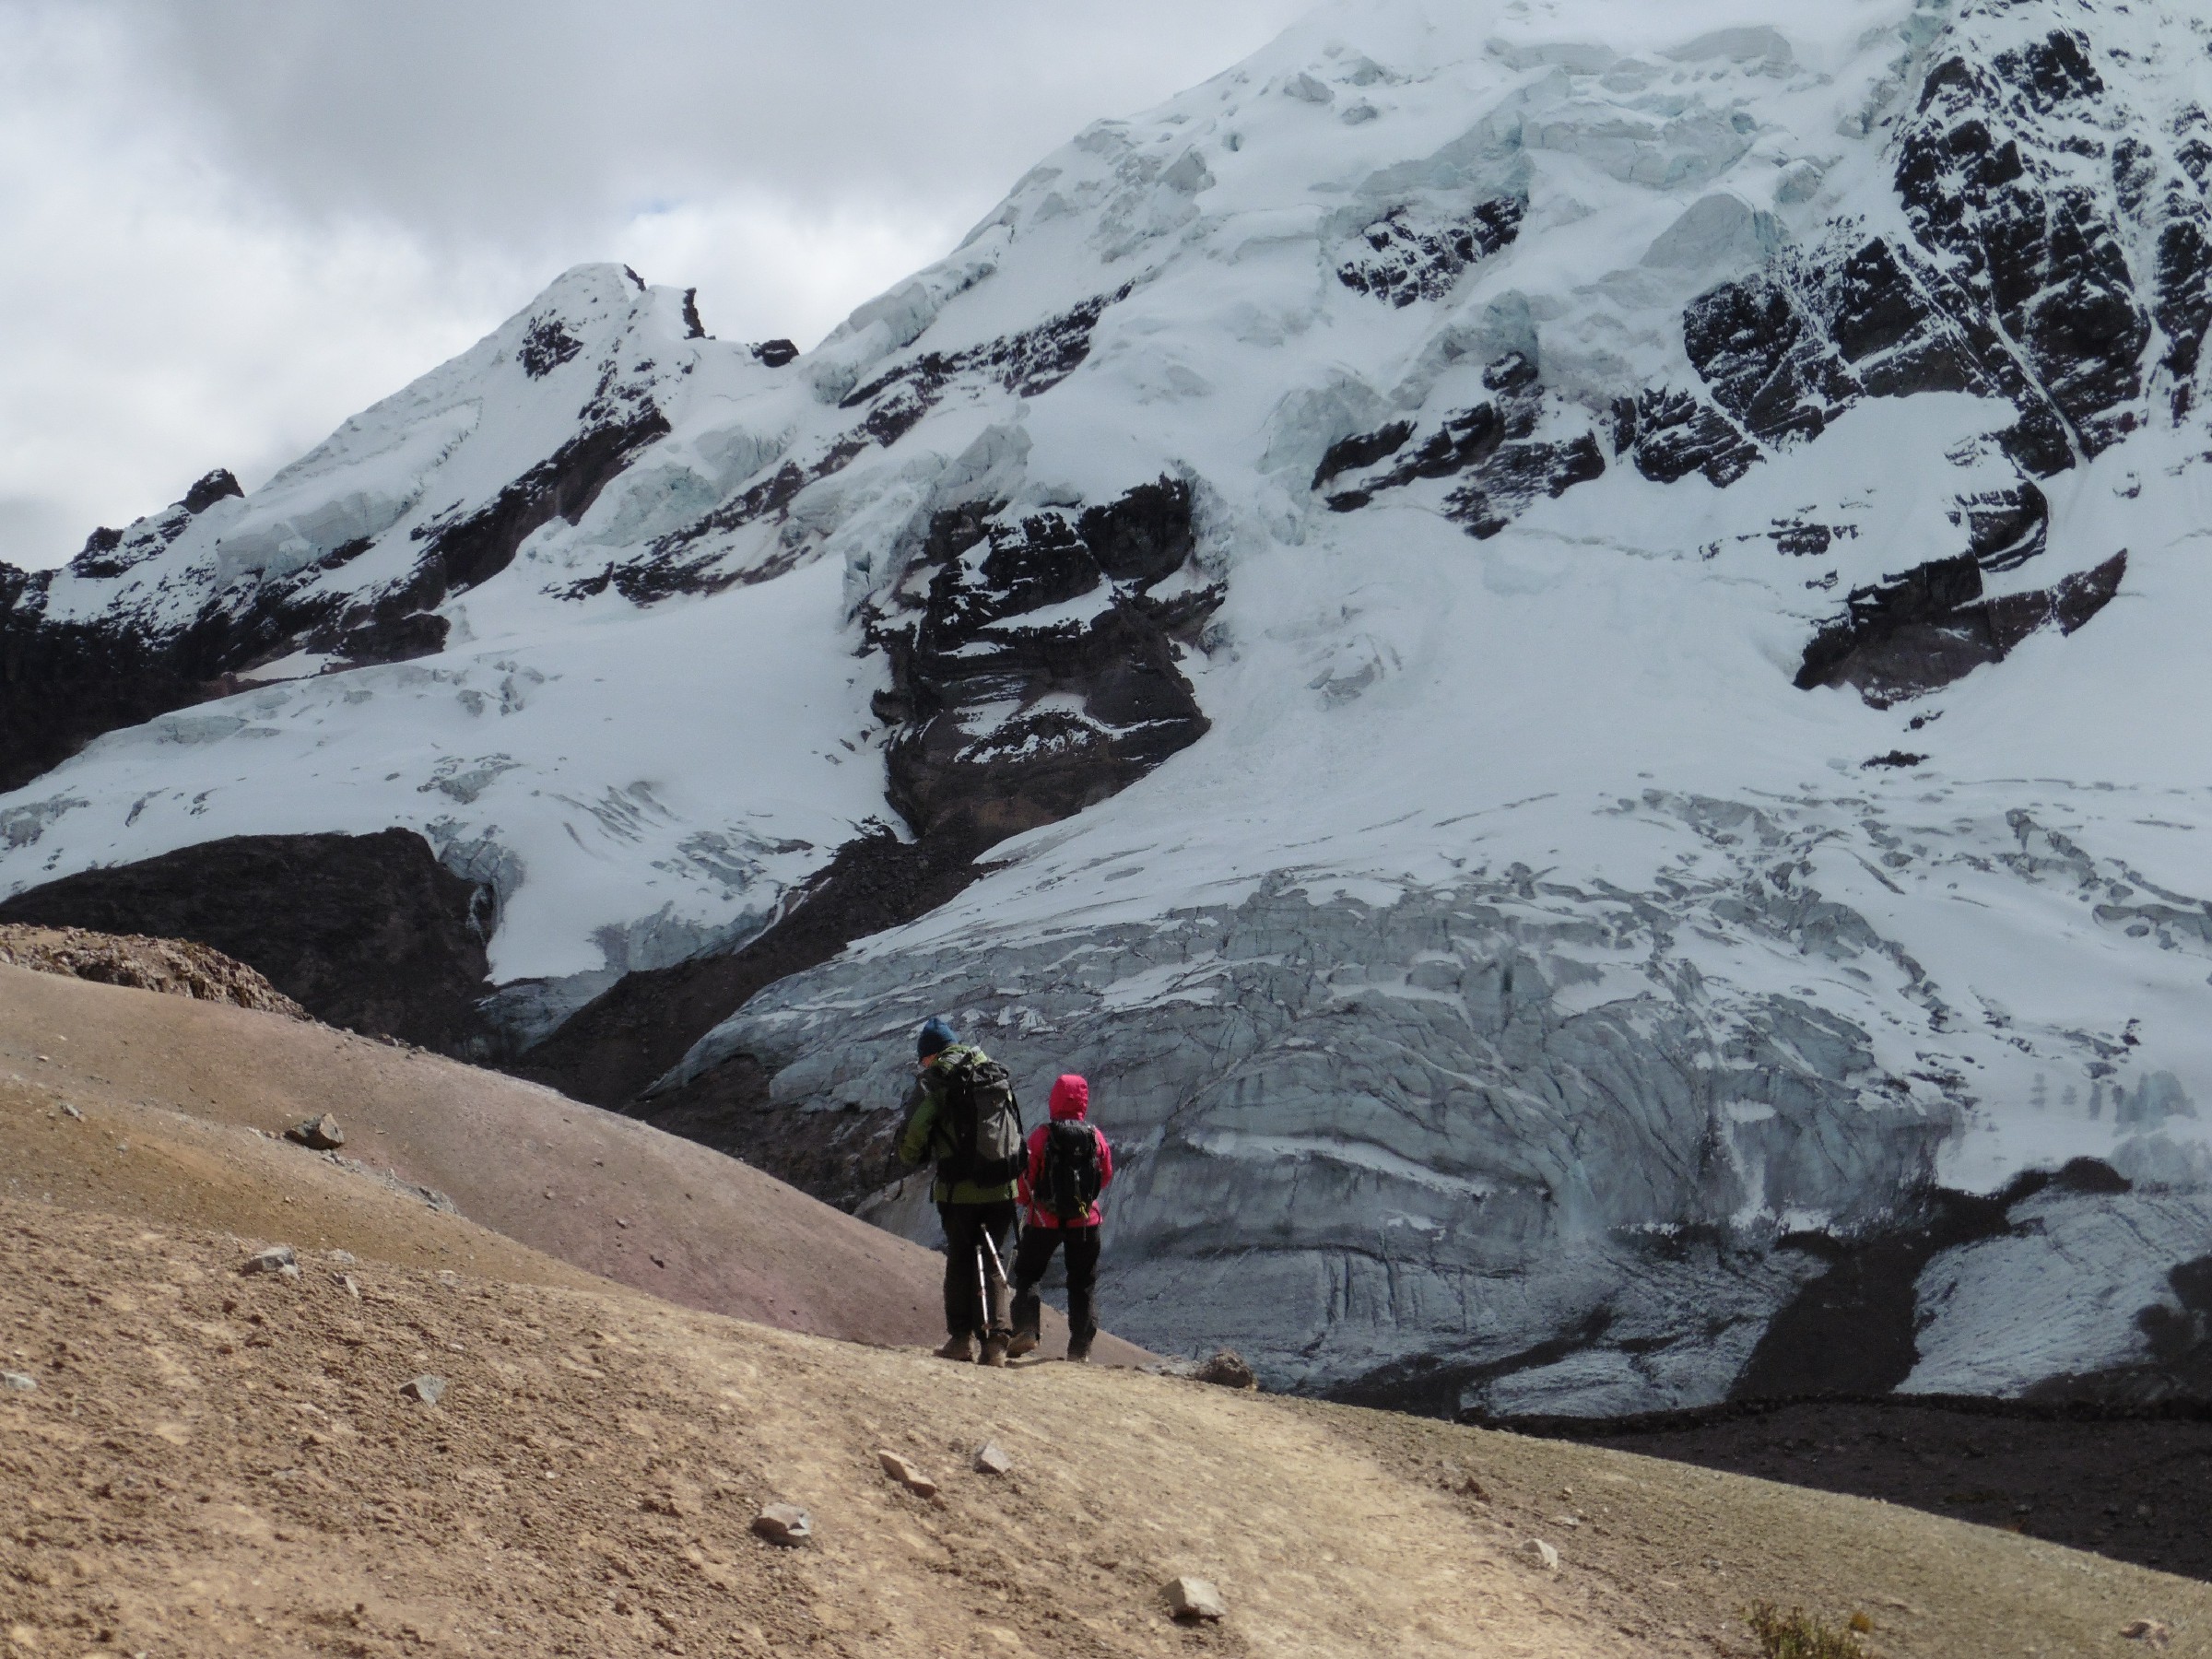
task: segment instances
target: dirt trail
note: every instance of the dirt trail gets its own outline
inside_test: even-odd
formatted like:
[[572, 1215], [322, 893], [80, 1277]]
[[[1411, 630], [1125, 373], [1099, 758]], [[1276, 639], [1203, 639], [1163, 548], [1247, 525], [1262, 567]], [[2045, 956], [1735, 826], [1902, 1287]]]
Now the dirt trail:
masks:
[[[164, 1218], [223, 1230], [235, 1226], [215, 1190], [116, 1155], [88, 1156], [69, 1177], [34, 1178], [22, 1158], [66, 1155], [29, 1129], [65, 1100], [122, 1140], [152, 1135], [143, 1113], [181, 1111], [213, 1125], [236, 1125], [276, 1136], [308, 1117], [332, 1111], [348, 1137], [341, 1155], [402, 1182], [443, 1193], [471, 1220], [588, 1273], [688, 1305], [803, 1331], [897, 1344], [942, 1341], [941, 1257], [830, 1207], [732, 1158], [508, 1077], [294, 1018], [0, 965], [0, 1192], [100, 1206], [112, 1186]], [[1107, 1336], [1095, 1350], [1101, 1363], [1135, 1363], [1150, 1356]], [[276, 1172], [313, 1162], [313, 1155], [279, 1144]], [[1064, 1351], [1065, 1324], [1049, 1319], [1046, 1353]]]
[[[2141, 1654], [2118, 1630], [2139, 1614], [2171, 1624], [2174, 1655], [2212, 1653], [2212, 1589], [1998, 1532], [1616, 1453], [1052, 1362], [997, 1372], [801, 1335], [675, 1308], [619, 1288], [593, 1292], [306, 1256], [299, 1282], [239, 1276], [240, 1241], [0, 1200], [0, 1364], [35, 1378], [36, 1392], [0, 1391], [0, 1634], [20, 1653], [888, 1654], [1664, 1655], [1748, 1653], [1736, 1608], [1759, 1595], [1875, 1617], [1877, 1652], [1901, 1656]], [[1159, 1586], [1184, 1571], [1214, 1579], [1231, 1609], [1222, 1627], [1185, 1631], [1164, 1616]], [[782, 1552], [748, 1534], [763, 1502], [805, 1505], [818, 1542]], [[934, 1502], [891, 1484], [874, 1457], [891, 1447], [943, 1483]], [[1012, 1453], [1011, 1476], [973, 1473], [969, 1455], [988, 1438]], [[449, 1382], [435, 1407], [403, 1399], [399, 1383], [428, 1371]], [[1516, 1552], [1533, 1532], [1558, 1544], [1564, 1564], [1547, 1573]]]

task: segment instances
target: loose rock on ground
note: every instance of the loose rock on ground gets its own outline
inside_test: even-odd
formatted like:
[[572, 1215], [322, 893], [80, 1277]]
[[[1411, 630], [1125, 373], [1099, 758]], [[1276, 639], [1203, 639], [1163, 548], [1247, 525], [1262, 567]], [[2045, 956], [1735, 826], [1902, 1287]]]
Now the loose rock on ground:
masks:
[[1209, 1580], [1183, 1575], [1170, 1582], [1165, 1590], [1171, 1611], [1175, 1619], [1188, 1621], [1218, 1621], [1227, 1616], [1226, 1605], [1217, 1588]]
[[346, 1138], [334, 1114], [324, 1112], [318, 1116], [305, 1121], [287, 1132], [288, 1137], [316, 1150], [334, 1150], [345, 1145]]
[[811, 1520], [806, 1511], [794, 1505], [776, 1504], [765, 1507], [752, 1524], [752, 1531], [771, 1543], [788, 1547], [796, 1547], [811, 1539]]
[[929, 1498], [935, 1496], [938, 1490], [937, 1484], [924, 1472], [899, 1453], [884, 1449], [877, 1453], [879, 1464], [888, 1477], [919, 1497]]

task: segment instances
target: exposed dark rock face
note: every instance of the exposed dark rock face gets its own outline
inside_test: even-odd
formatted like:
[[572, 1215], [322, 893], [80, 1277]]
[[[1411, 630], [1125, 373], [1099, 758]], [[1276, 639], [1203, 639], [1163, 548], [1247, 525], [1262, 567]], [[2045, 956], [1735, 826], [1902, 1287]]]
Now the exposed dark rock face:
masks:
[[686, 327], [685, 338], [712, 338], [704, 328], [697, 305], [697, 288], [689, 288], [685, 290], [682, 305], [682, 313]]
[[206, 678], [130, 629], [75, 622], [49, 624], [24, 601], [43, 599], [41, 577], [0, 564], [0, 697], [5, 699], [5, 718], [0, 720], [0, 790], [13, 790], [62, 761], [101, 733], [142, 721], [204, 698]]
[[1405, 308], [1418, 300], [1444, 299], [1467, 268], [1515, 241], [1528, 205], [1525, 195], [1508, 195], [1483, 202], [1462, 217], [1440, 220], [1406, 206], [1397, 207], [1362, 230], [1358, 240], [1365, 245], [1337, 267], [1337, 280], [1349, 288]]
[[[52, 621], [44, 615], [53, 572], [26, 572], [0, 563], [0, 791], [12, 790], [54, 766], [100, 735], [237, 688], [236, 672], [291, 650], [301, 634], [330, 619], [331, 607], [300, 604], [292, 597], [302, 582], [366, 548], [365, 541], [339, 548], [293, 582], [262, 585], [244, 599], [208, 598], [185, 628], [165, 632], [120, 612], [94, 621]], [[220, 468], [198, 479], [182, 500], [124, 531], [99, 528], [68, 569], [72, 575], [100, 579], [124, 575], [168, 547], [202, 511], [241, 492], [232, 475]]]
[[205, 475], [189, 488], [180, 504], [186, 514], [195, 515], [220, 500], [231, 497], [242, 497], [244, 492], [235, 477], [229, 469], [218, 467]]
[[735, 1156], [818, 1199], [850, 1212], [906, 1171], [896, 1157], [896, 1138], [904, 1117], [900, 1102], [875, 1109], [822, 1112], [772, 1103], [770, 1074], [750, 1054], [739, 1054], [677, 1090], [640, 1102], [637, 1111], [653, 1126]]
[[474, 1006], [488, 992], [485, 944], [491, 902], [488, 892], [444, 869], [419, 835], [395, 829], [369, 835], [249, 836], [211, 841], [131, 865], [86, 871], [18, 894], [0, 904], [0, 921], [179, 939], [205, 945], [251, 967], [321, 1020], [366, 1033], [389, 1035], [464, 1058], [480, 1053], [485, 1032]]
[[1345, 472], [1369, 467], [1394, 453], [1413, 433], [1414, 423], [1403, 420], [1392, 422], [1373, 432], [1349, 436], [1333, 444], [1325, 453], [1313, 476], [1311, 486], [1315, 490]]
[[1606, 462], [1594, 434], [1585, 432], [1561, 441], [1536, 437], [1547, 410], [1534, 365], [1515, 352], [1488, 368], [1484, 382], [1498, 398], [1447, 416], [1424, 439], [1406, 448], [1417, 429], [1409, 422], [1394, 422], [1372, 433], [1356, 434], [1331, 446], [1315, 475], [1315, 487], [1349, 473], [1349, 487], [1328, 494], [1327, 504], [1333, 512], [1357, 512], [1381, 494], [1425, 479], [1462, 479], [1443, 499], [1442, 512], [1480, 540], [1496, 535], [1533, 502], [1603, 475]]
[[576, 524], [608, 482], [625, 468], [636, 453], [669, 432], [667, 418], [649, 404], [618, 424], [601, 426], [582, 432], [508, 485], [489, 505], [453, 524], [425, 528], [427, 546], [413, 584], [416, 609], [437, 604], [448, 594], [466, 591], [506, 568], [527, 535], [558, 516]]
[[1717, 487], [1724, 488], [1740, 478], [1761, 456], [1759, 448], [1718, 409], [1677, 390], [1653, 388], [1618, 411], [1617, 429], [1620, 447], [1631, 450], [1639, 473], [1656, 482], [1672, 484], [1698, 471]]
[[868, 407], [870, 418], [893, 430], [877, 438], [888, 445], [907, 429], [957, 376], [974, 376], [996, 382], [1004, 389], [1028, 398], [1047, 391], [1073, 373], [1088, 357], [1093, 331], [1105, 311], [1129, 295], [1133, 286], [1125, 284], [1112, 292], [1095, 296], [1031, 329], [953, 353], [923, 352], [848, 394], [839, 406], [847, 409]]
[[2009, 1233], [2013, 1206], [2049, 1188], [2085, 1193], [2126, 1192], [2130, 1183], [2099, 1160], [2079, 1158], [2058, 1171], [2027, 1171], [1996, 1194], [1977, 1196], [1937, 1187], [1924, 1194], [1917, 1210], [1888, 1228], [1854, 1240], [1813, 1233], [1786, 1236], [1776, 1248], [1806, 1251], [1832, 1264], [1772, 1320], [1730, 1392], [1733, 1399], [1787, 1398], [1827, 1394], [1860, 1397], [1888, 1394], [1903, 1383], [1917, 1363], [1917, 1287], [1923, 1270], [1938, 1252]]
[[[995, 502], [939, 512], [920, 557], [933, 573], [919, 619], [877, 618], [870, 638], [889, 655], [893, 686], [877, 698], [877, 714], [901, 730], [888, 749], [890, 801], [918, 831], [984, 844], [1068, 815], [1112, 794], [1202, 735], [1208, 724], [1175, 663], [1178, 637], [1188, 637], [1218, 602], [1219, 591], [1206, 587], [1159, 601], [1147, 591], [1181, 568], [1192, 548], [1189, 486], [1165, 478], [1073, 518], [1049, 511], [1009, 522]], [[1098, 609], [1085, 619], [1025, 625], [1025, 616], [1107, 588]]]
[[755, 344], [750, 349], [754, 358], [769, 369], [781, 369], [797, 359], [801, 352], [794, 343], [785, 338], [777, 338]]
[[540, 319], [532, 324], [517, 354], [517, 359], [532, 379], [543, 378], [556, 368], [572, 359], [582, 348], [582, 343], [571, 333], [561, 319], [556, 316]]
[[1801, 688], [1850, 684], [1875, 706], [1887, 706], [1956, 681], [1977, 666], [2000, 661], [2028, 635], [2050, 626], [2070, 635], [2113, 598], [2127, 569], [2124, 550], [2090, 571], [2069, 576], [2051, 588], [1983, 600], [1983, 568], [1971, 552], [1919, 567], [1888, 582], [1852, 592], [1846, 616], [1822, 629], [1808, 645], [1795, 682]]
[[1970, 534], [1969, 552], [1983, 571], [1993, 573], [2013, 570], [2042, 553], [2048, 545], [2050, 506], [2042, 489], [2024, 478], [2015, 489], [1962, 497], [1952, 515], [1954, 523], [1962, 523]]
[[1927, 275], [1907, 266], [1886, 241], [1877, 238], [1850, 253], [1826, 279], [1827, 327], [1831, 338], [1870, 395], [1904, 396], [1922, 392], [1977, 390], [1983, 374], [1971, 346], [1937, 302]]
[[1839, 361], [1837, 352], [1782, 283], [1763, 277], [1722, 286], [1693, 300], [1684, 314], [1685, 346], [1717, 403], [1754, 437], [1771, 447], [1818, 437], [1830, 418], [1858, 394], [1858, 384]]
[[1947, 261], [1974, 302], [2017, 348], [2086, 452], [2093, 454], [2133, 428], [2142, 387], [2140, 364], [2152, 324], [2139, 303], [2110, 194], [2077, 179], [2065, 159], [2064, 118], [2085, 107], [2101, 112], [2106, 88], [2090, 60], [2088, 41], [2076, 32], [2060, 30], [2023, 52], [2001, 53], [1984, 66], [1956, 55], [1936, 65], [1924, 86], [1916, 116], [1900, 139], [1896, 186], [1918, 238]]
[[1557, 497], [1571, 487], [1602, 477], [1606, 465], [1594, 436], [1585, 432], [1565, 442], [1508, 441], [1471, 474], [1470, 480], [1446, 498], [1445, 512], [1479, 540], [1495, 535], [1537, 499]]

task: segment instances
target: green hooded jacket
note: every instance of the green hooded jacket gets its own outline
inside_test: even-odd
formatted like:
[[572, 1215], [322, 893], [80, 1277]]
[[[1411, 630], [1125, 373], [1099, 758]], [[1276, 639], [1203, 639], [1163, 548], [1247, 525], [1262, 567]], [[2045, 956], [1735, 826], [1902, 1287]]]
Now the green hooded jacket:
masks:
[[[897, 1148], [901, 1162], [911, 1168], [949, 1158], [954, 1149], [948, 1126], [943, 1121], [945, 1088], [936, 1064], [948, 1056], [969, 1053], [983, 1058], [982, 1051], [972, 1045], [957, 1044], [941, 1051], [933, 1063], [921, 1070], [909, 1102], [907, 1118]], [[1017, 1193], [1014, 1181], [984, 1185], [970, 1179], [951, 1183], [941, 1173], [933, 1183], [932, 1201], [937, 1204], [985, 1205], [1014, 1201]]]

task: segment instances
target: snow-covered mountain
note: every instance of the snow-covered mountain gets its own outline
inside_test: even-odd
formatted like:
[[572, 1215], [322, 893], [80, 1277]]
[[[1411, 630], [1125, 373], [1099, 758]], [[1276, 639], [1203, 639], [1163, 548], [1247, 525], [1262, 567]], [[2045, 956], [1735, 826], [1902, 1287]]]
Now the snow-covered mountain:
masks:
[[1384, 1], [1328, 6], [1253, 58], [1138, 120], [1098, 123], [1031, 171], [952, 255], [862, 309], [812, 353], [705, 338], [686, 296], [585, 266], [468, 353], [359, 417], [248, 499], [220, 476], [48, 576], [6, 572], [0, 882], [14, 889], [229, 836], [410, 828], [490, 896], [491, 1022], [510, 1050], [590, 1029], [589, 999], [791, 927], [884, 832], [992, 866], [948, 902], [751, 995], [655, 1086], [678, 1103], [749, 1067], [773, 1109], [827, 1145], [896, 1100], [915, 1021], [948, 1009], [1030, 1083], [1084, 1069], [1124, 1165], [1108, 1228], [1113, 1324], [1155, 1346], [1233, 1340], [1277, 1382], [1446, 1408], [1614, 1412], [1811, 1386], [1963, 1391], [2163, 1386], [2198, 1349], [2197, 1262], [2211, 1254], [2212, 941], [2212, 725], [2196, 706], [2212, 594], [2202, 341], [2212, 314], [2212, 25], [2161, 0], [1666, 0]]

